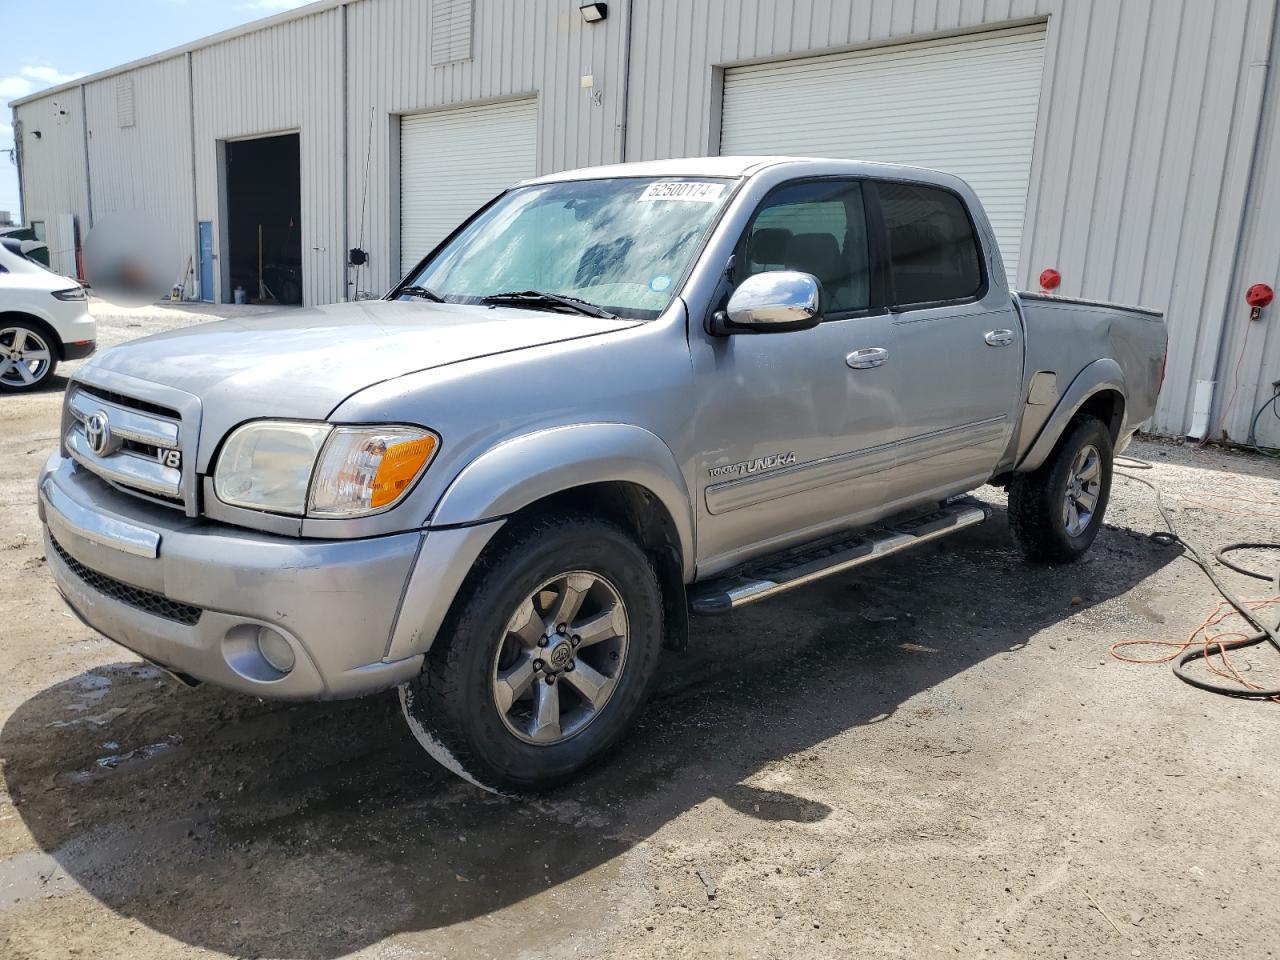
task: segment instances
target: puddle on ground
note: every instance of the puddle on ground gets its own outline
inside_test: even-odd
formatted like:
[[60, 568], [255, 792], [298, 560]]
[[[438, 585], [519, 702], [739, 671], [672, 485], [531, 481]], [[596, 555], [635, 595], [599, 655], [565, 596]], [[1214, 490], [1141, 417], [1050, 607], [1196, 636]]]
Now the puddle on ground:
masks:
[[[161, 741], [148, 744], [121, 753], [112, 753], [96, 759], [92, 768], [75, 771], [61, 771], [54, 776], [53, 781], [55, 785], [82, 785], [99, 779], [117, 769], [132, 767], [171, 752], [182, 743], [183, 739], [180, 734], [172, 734]], [[104, 749], [118, 749], [119, 744], [113, 741], [103, 745]]]

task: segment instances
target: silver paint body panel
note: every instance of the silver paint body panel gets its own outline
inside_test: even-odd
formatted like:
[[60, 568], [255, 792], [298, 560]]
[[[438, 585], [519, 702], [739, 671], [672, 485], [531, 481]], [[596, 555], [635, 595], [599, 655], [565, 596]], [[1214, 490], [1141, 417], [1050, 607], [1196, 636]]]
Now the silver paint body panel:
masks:
[[[1098, 390], [1117, 389], [1126, 399], [1125, 436], [1153, 410], [1165, 332], [1157, 316], [1107, 305], [1026, 300], [1010, 294], [989, 224], [970, 188], [956, 177], [920, 169], [858, 162], [785, 158], [714, 158], [587, 170], [555, 179], [715, 173], [736, 178], [732, 196], [683, 286], [661, 317], [645, 322], [428, 302], [370, 301], [192, 327], [118, 347], [85, 364], [75, 379], [130, 398], [182, 410], [184, 512], [120, 492], [72, 460], [64, 446], [42, 473], [41, 513], [65, 550], [83, 565], [125, 583], [207, 609], [196, 628], [181, 627], [96, 594], [52, 553], [51, 570], [73, 606], [102, 633], [173, 669], [262, 696], [346, 696], [387, 688], [417, 670], [470, 567], [507, 518], [543, 497], [589, 484], [625, 483], [644, 488], [669, 515], [682, 553], [685, 582], [694, 582], [771, 552], [961, 494], [1000, 474], [1041, 463], [1074, 412]], [[981, 298], [959, 304], [855, 316], [785, 333], [712, 336], [705, 325], [739, 236], [765, 193], [788, 181], [816, 176], [920, 181], [953, 190], [969, 206], [980, 237], [988, 282]], [[411, 423], [434, 429], [442, 444], [427, 473], [393, 510], [357, 520], [276, 517], [218, 503], [209, 480], [222, 439], [239, 423], [257, 418], [292, 418], [343, 423]], [[246, 679], [226, 667], [215, 634], [243, 622], [282, 629], [304, 649], [306, 663], [275, 684]], [[879, 364], [853, 367], [846, 358], [865, 350], [883, 350]]]

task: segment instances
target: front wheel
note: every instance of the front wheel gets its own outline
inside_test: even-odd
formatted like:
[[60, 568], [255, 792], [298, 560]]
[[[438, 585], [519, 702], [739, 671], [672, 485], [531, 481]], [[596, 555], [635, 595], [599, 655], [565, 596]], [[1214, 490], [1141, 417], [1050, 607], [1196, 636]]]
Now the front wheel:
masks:
[[1113, 448], [1110, 432], [1098, 418], [1083, 414], [1072, 423], [1044, 464], [1033, 472], [1015, 474], [1009, 485], [1009, 521], [1014, 538], [1028, 559], [1040, 562], [1069, 562], [1078, 558], [1091, 546], [1101, 526], [1108, 501], [1112, 478]]
[[657, 579], [645, 553], [620, 529], [594, 517], [574, 515], [539, 519], [504, 532], [475, 566], [428, 656], [421, 676], [400, 688], [404, 716], [422, 747], [445, 767], [484, 788], [501, 792], [541, 789], [561, 782], [607, 751], [626, 733], [641, 708], [656, 668], [662, 633], [662, 609]]

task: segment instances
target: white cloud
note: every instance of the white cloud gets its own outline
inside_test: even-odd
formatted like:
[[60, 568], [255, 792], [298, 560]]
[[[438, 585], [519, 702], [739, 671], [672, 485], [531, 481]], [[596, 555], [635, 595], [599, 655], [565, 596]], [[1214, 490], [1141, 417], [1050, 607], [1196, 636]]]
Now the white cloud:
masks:
[[0, 77], [0, 103], [23, 97], [38, 90], [54, 86], [74, 80], [85, 75], [83, 72], [67, 73], [46, 65], [27, 65], [20, 68], [17, 74]]

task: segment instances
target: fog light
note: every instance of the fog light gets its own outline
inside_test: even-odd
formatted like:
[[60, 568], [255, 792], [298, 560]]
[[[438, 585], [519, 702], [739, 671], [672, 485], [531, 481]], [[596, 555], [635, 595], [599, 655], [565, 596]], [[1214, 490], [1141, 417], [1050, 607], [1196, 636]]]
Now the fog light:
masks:
[[271, 667], [283, 674], [287, 674], [294, 668], [296, 661], [295, 654], [291, 645], [281, 634], [269, 627], [263, 626], [257, 631], [257, 645], [260, 653]]

